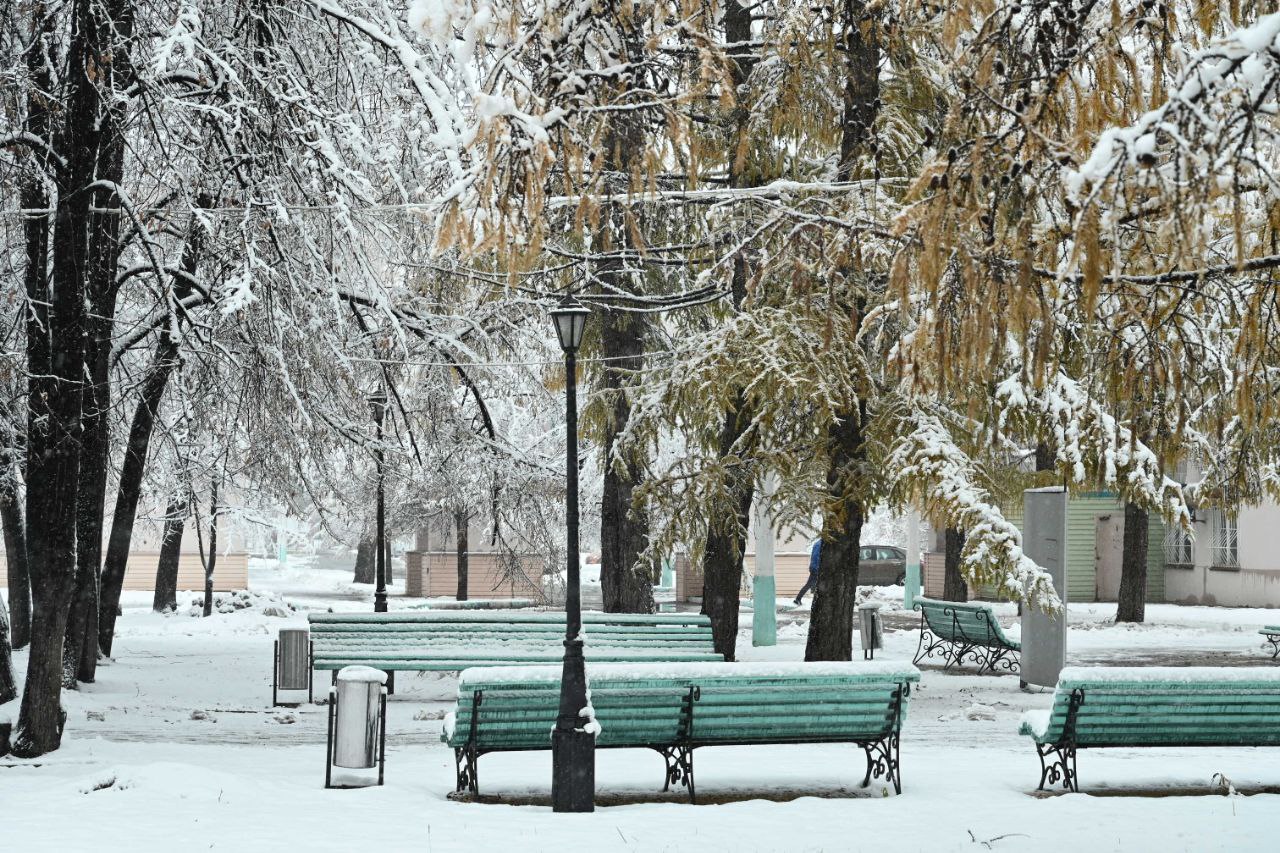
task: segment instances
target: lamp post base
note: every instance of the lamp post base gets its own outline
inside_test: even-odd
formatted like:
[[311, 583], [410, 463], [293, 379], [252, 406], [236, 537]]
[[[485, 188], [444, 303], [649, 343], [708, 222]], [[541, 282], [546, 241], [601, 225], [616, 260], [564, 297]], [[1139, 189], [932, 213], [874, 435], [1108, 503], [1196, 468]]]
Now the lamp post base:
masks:
[[552, 785], [553, 812], [582, 813], [594, 812], [594, 757], [595, 739], [592, 733], [581, 731], [552, 731], [553, 776]]

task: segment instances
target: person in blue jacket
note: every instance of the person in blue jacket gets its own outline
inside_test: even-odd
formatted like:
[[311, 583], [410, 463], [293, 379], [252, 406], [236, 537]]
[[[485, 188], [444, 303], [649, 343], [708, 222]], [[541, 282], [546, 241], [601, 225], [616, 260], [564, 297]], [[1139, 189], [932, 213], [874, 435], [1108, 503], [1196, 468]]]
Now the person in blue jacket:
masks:
[[808, 579], [799, 592], [794, 601], [796, 606], [800, 606], [805, 594], [816, 587], [818, 576], [822, 541], [820, 538], [814, 542], [811, 551], [811, 556], [809, 564], [809, 572]]

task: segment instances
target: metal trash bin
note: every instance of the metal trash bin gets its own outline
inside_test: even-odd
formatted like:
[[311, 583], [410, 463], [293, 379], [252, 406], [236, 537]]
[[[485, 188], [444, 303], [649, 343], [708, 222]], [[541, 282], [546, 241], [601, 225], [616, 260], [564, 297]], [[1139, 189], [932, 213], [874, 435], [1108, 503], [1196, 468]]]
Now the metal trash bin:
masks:
[[326, 775], [326, 787], [364, 787], [375, 782], [345, 780], [339, 785], [332, 784], [332, 767], [359, 770], [378, 768], [376, 785], [383, 785], [385, 762], [386, 681], [388, 675], [383, 671], [363, 666], [349, 666], [338, 672], [330, 692]]
[[880, 614], [881, 602], [865, 602], [858, 607], [861, 646], [864, 654], [864, 659], [874, 659], [874, 651], [883, 647], [883, 629]]
[[299, 703], [293, 702], [280, 703], [279, 698], [279, 691], [283, 690], [294, 691], [307, 690], [309, 703], [312, 699], [312, 689], [311, 646], [308, 629], [289, 628], [280, 630], [278, 639], [275, 644], [275, 660], [273, 676], [273, 706], [284, 704], [295, 705]]

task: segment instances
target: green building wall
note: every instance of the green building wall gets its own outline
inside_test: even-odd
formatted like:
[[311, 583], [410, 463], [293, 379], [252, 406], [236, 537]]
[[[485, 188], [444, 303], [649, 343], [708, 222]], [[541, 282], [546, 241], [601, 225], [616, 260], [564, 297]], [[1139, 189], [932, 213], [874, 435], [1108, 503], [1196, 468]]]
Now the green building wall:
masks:
[[[1096, 525], [1099, 516], [1124, 512], [1124, 507], [1114, 492], [1081, 492], [1068, 496], [1066, 528], [1068, 600], [1072, 602], [1091, 602], [1096, 600], [1095, 562], [1096, 558]], [[1164, 586], [1164, 556], [1163, 547], [1164, 525], [1158, 516], [1153, 515], [1149, 518], [1147, 596], [1148, 603], [1165, 601]], [[1004, 509], [1005, 516], [1022, 530], [1023, 510], [1021, 505]], [[979, 598], [990, 599], [994, 596], [991, 588], [983, 587], [979, 593]]]

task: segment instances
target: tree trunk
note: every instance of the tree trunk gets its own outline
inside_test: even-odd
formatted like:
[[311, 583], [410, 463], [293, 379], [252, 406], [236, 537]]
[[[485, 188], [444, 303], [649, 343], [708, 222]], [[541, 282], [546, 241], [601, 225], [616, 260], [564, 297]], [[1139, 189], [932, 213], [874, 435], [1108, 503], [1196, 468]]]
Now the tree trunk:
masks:
[[[88, 381], [83, 391], [79, 481], [77, 503], [77, 571], [64, 651], [64, 687], [76, 688], [77, 681], [94, 682], [98, 657], [98, 622], [103, 533], [110, 445], [110, 359], [117, 295], [116, 275], [120, 257], [121, 199], [113, 185], [124, 182], [124, 126], [128, 101], [124, 98], [108, 97], [98, 115], [98, 132], [101, 138], [96, 169], [100, 185], [93, 192], [89, 223], [88, 262], [85, 278], [85, 296], [90, 308], [84, 356]], [[110, 45], [112, 78], [132, 84], [128, 50], [118, 51], [116, 40], [132, 37], [132, 15], [126, 3], [116, 1], [108, 12], [116, 33], [107, 36]]]
[[95, 680], [98, 655], [98, 621], [103, 528], [109, 459], [109, 363], [112, 323], [115, 307], [113, 284], [110, 296], [92, 300], [95, 315], [90, 321], [90, 333], [86, 341], [86, 362], [90, 368], [91, 381], [85, 388], [77, 515], [77, 571], [64, 651], [64, 687], [75, 689], [79, 680], [90, 684]]
[[30, 641], [31, 621], [31, 604], [27, 565], [27, 550], [24, 525], [13, 464], [9, 463], [0, 470], [0, 523], [2, 527], [6, 554], [10, 616], [10, 632], [12, 648], [16, 650], [26, 647]]
[[[172, 374], [180, 365], [180, 343], [172, 332], [173, 322], [165, 324], [158, 339], [131, 424], [114, 507], [111, 530], [101, 576], [98, 624], [98, 645], [103, 655], [110, 656], [119, 604], [142, 487], [149, 444], [162, 399]], [[203, 232], [194, 224], [188, 233], [180, 267], [187, 275], [177, 277], [171, 282], [175, 301], [180, 301], [191, 293], [189, 279], [197, 272]], [[202, 206], [210, 206], [212, 202], [201, 195], [199, 201]]]
[[204, 596], [202, 616], [207, 617], [212, 615], [214, 573], [216, 568], [217, 550], [218, 516], [218, 502], [219, 482], [215, 479], [212, 484], [211, 488], [208, 555], [205, 563]]
[[375, 543], [372, 537], [361, 538], [358, 544], [354, 572], [353, 583], [372, 584], [376, 581], [375, 572], [376, 568], [375, 557]]
[[1119, 589], [1116, 622], [1144, 622], [1147, 579], [1149, 512], [1131, 502], [1126, 502], [1125, 509], [1121, 579]]
[[[823, 540], [817, 585], [811, 608], [806, 660], [851, 660], [853, 621], [858, 577], [860, 538], [865, 509], [856, 495], [861, 491], [860, 470], [867, 458], [863, 425], [866, 415], [866, 400], [859, 400], [827, 427], [830, 450], [827, 487], [837, 506], [824, 515]], [[862, 0], [844, 0], [840, 9], [844, 64], [843, 75], [840, 156], [836, 171], [838, 181], [848, 181], [856, 178], [859, 158], [872, 134], [879, 103], [880, 53], [876, 29], [867, 27], [867, 3]], [[866, 307], [859, 298], [842, 307], [856, 317], [862, 316]], [[862, 274], [856, 267], [846, 270], [848, 280]]]
[[647, 519], [643, 511], [633, 505], [633, 495], [641, 480], [641, 469], [629, 458], [616, 463], [613, 457], [618, 437], [626, 428], [632, 410], [624, 390], [632, 371], [638, 371], [643, 363], [643, 323], [637, 316], [615, 311], [604, 311], [600, 330], [603, 359], [602, 386], [608, 394], [610, 414], [607, 420], [602, 452], [605, 467], [601, 515], [601, 590], [605, 612], [649, 613], [654, 611], [651, 574], [640, 559], [647, 543]]
[[1035, 450], [1035, 470], [1038, 472], [1048, 472], [1056, 470], [1056, 455], [1053, 448], [1047, 443], [1042, 441], [1037, 444]]
[[[132, 32], [132, 8], [122, 2], [97, 3], [75, 0], [67, 49], [65, 99], [58, 113], [60, 124], [52, 145], [62, 158], [52, 240], [50, 281], [31, 271], [44, 267], [46, 254], [28, 240], [28, 425], [27, 482], [40, 485], [27, 491], [28, 568], [32, 599], [32, 639], [26, 680], [13, 752], [21, 757], [36, 757], [58, 748], [65, 716], [60, 701], [64, 638], [76, 573], [77, 544], [76, 537], [86, 323], [86, 277], [91, 262], [90, 239], [91, 207], [98, 194], [87, 187], [118, 184], [120, 177], [99, 161], [104, 130], [112, 130], [102, 114], [113, 107], [103, 103], [103, 93], [112, 91], [117, 64], [127, 64], [126, 40]], [[44, 61], [40, 39], [27, 55]]]
[[16, 698], [18, 694], [12, 659], [10, 624], [8, 613], [3, 597], [0, 595], [0, 706]]
[[843, 498], [849, 491], [848, 476], [855, 476], [866, 454], [862, 425], [866, 403], [860, 403], [857, 411], [847, 413], [828, 429], [832, 446], [830, 466], [827, 477], [828, 487], [833, 497], [842, 500], [838, 510], [824, 515], [818, 578], [812, 604], [805, 656], [806, 661], [852, 661], [852, 635], [858, 583], [860, 539], [865, 510], [859, 501]]
[[[738, 629], [744, 554], [753, 490], [750, 477], [736, 477], [737, 482], [735, 491], [739, 496], [729, 530], [714, 529], [708, 534], [703, 562], [704, 578], [702, 611], [711, 621], [714, 649], [729, 661], [736, 660], [736, 642]], [[726, 431], [735, 427], [726, 422]]]
[[[728, 660], [735, 660], [743, 567], [754, 482], [752, 470], [738, 465], [728, 475], [727, 489], [734, 504], [728, 525], [712, 525], [708, 533], [703, 561], [704, 582], [702, 611], [712, 622], [714, 648]], [[740, 389], [735, 392], [733, 408], [725, 413], [717, 450], [721, 460], [735, 454], [740, 458], [744, 455], [739, 444], [752, 418], [744, 395]], [[722, 12], [728, 43], [745, 43], [750, 40], [751, 20], [749, 8], [739, 3], [726, 3]], [[734, 310], [741, 310], [746, 297], [749, 274], [748, 260], [743, 252], [734, 257], [731, 287]], [[749, 132], [750, 105], [737, 100], [729, 117], [733, 137], [742, 143]], [[754, 64], [751, 53], [735, 55], [731, 71], [736, 96], [740, 94]], [[746, 158], [734, 157], [730, 167], [730, 183], [734, 188], [759, 184], [759, 173], [744, 174]]]
[[469, 546], [468, 537], [469, 513], [459, 509], [455, 514], [457, 579], [456, 600], [461, 601], [468, 600], [468, 554]]
[[187, 495], [180, 493], [170, 498], [165, 517], [163, 537], [159, 556], [153, 601], [153, 610], [162, 613], [176, 611], [176, 592], [180, 553], [185, 520], [189, 510]]
[[963, 531], [950, 527], [945, 530], [944, 569], [944, 580], [943, 599], [950, 601], [967, 602], [969, 593], [968, 588], [961, 570], [961, 556], [965, 540], [965, 535]]

